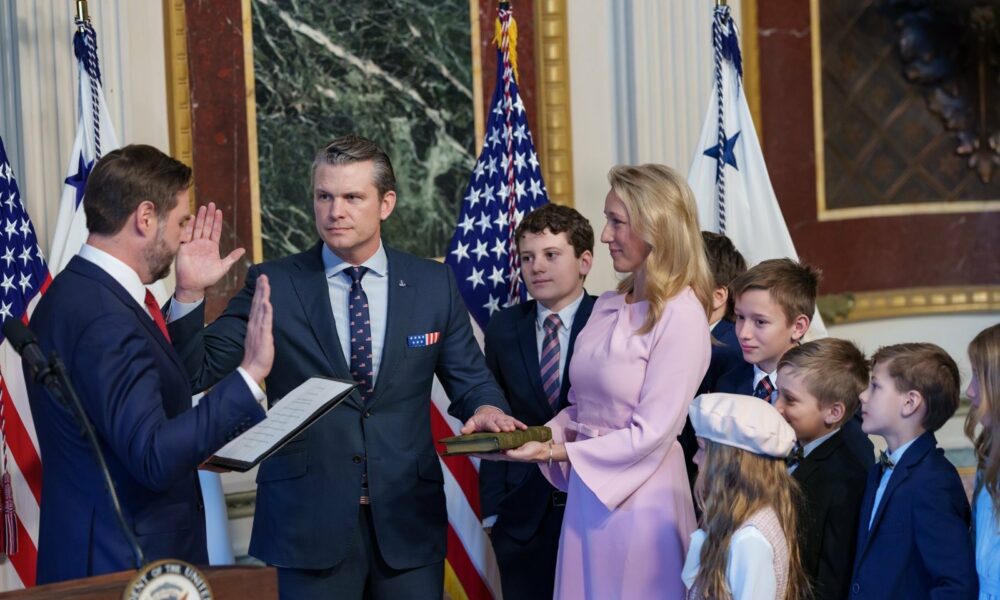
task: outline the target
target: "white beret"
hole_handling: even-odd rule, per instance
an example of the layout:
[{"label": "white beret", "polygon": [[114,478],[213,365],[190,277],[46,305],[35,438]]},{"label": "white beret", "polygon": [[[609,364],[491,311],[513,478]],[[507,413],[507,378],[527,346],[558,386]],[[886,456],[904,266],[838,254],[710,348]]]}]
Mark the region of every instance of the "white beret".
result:
[{"label": "white beret", "polygon": [[781,458],[788,456],[793,447],[796,437],[795,432],[776,409],[766,401],[752,396],[722,393],[702,394],[695,398],[689,409],[690,420],[697,436],[722,444],[739,448],[758,454]]}]

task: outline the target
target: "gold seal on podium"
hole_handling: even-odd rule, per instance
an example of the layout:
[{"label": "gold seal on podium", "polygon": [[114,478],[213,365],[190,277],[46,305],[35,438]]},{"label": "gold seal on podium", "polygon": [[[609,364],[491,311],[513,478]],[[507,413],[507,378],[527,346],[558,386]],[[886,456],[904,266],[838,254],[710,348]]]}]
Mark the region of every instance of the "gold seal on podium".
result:
[{"label": "gold seal on podium", "polygon": [[142,568],[126,587],[122,596],[122,600],[212,600],[213,596],[210,586],[201,572],[195,566],[180,560],[166,559],[153,562]]}]

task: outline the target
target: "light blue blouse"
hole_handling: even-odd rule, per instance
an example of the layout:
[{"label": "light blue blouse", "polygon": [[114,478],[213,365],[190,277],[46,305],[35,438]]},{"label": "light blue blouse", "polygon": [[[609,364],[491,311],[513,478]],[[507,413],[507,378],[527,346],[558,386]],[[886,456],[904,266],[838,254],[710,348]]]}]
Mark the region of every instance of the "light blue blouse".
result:
[{"label": "light blue blouse", "polygon": [[[979,600],[1000,600],[1000,528],[993,510],[993,503],[985,486],[977,486],[978,491],[973,504],[974,516],[975,538],[976,569],[979,576],[979,583],[980,589]],[[980,478],[981,474],[977,474],[977,483]]]}]

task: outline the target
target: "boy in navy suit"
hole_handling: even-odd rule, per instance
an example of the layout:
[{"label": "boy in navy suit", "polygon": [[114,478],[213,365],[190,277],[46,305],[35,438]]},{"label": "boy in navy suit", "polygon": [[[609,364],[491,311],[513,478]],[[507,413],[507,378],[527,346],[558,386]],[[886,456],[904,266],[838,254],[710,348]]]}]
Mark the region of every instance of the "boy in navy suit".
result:
[{"label": "boy in navy suit", "polygon": [[976,598],[978,582],[970,533],[970,508],[959,475],[937,444],[934,434],[958,409],[960,384],[957,366],[946,352],[934,344],[901,344],[880,348],[872,358],[873,365],[870,386],[860,395],[865,432],[885,437],[888,450],[869,474],[858,526],[858,541],[849,598],[853,599],[922,598]]},{"label": "boy in navy suit", "polygon": [[[702,236],[709,265],[713,275],[714,287],[712,298],[712,313],[709,318],[710,330],[715,341],[711,349],[711,359],[709,367],[697,393],[700,394],[714,392],[718,378],[744,362],[734,326],[734,303],[728,287],[732,280],[747,270],[746,261],[729,238],[724,235],[703,231]],[[689,480],[692,490],[698,471],[693,459],[698,447],[695,432],[688,418],[678,439],[683,448]]]},{"label": "boy in navy suit", "polygon": [[[580,213],[570,207],[548,204],[527,214],[514,234],[521,262],[521,274],[532,301],[507,308],[493,317],[485,333],[485,351],[487,364],[508,399],[514,417],[529,425],[543,425],[567,405],[569,360],[576,337],[588,319],[595,299],[583,291],[584,280],[591,267],[594,235],[591,225]],[[552,599],[559,539],[566,494],[552,487],[534,464],[524,463],[482,461],[480,469],[480,495],[484,525],[491,528],[491,540],[498,560],[504,597],[520,599]]]},{"label": "boy in navy suit", "polygon": [[841,600],[847,596],[855,551],[858,516],[864,491],[868,465],[863,464],[847,447],[842,428],[857,410],[858,396],[868,386],[868,365],[863,353],[849,341],[827,337],[800,345],[786,352],[777,365],[781,385],[775,406],[796,433],[796,449],[789,461],[789,471],[803,493],[799,524],[799,539],[802,565],[812,585],[815,600]]},{"label": "boy in navy suit", "polygon": [[[734,299],[735,327],[743,356],[744,362],[720,377],[713,391],[756,396],[773,403],[777,397],[777,365],[782,355],[799,344],[810,326],[811,318],[815,311],[819,274],[815,269],[792,260],[785,258],[763,261],[735,279],[730,286]],[[842,426],[846,443],[866,467],[874,465],[874,450],[870,440],[863,433],[857,419],[851,419]]]}]

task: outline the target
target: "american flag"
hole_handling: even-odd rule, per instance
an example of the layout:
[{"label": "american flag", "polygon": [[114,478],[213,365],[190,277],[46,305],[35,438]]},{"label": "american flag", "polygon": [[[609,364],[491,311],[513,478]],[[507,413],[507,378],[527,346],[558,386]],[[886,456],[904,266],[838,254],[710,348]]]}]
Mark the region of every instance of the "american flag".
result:
[{"label": "american flag", "polygon": [[[501,2],[499,9],[499,43],[496,85],[491,105],[483,148],[470,177],[456,229],[445,260],[453,270],[461,293],[473,320],[473,328],[482,346],[482,332],[493,313],[526,297],[520,283],[519,263],[514,242],[514,231],[525,214],[549,201],[522,100],[518,92],[512,55],[514,24],[508,2]],[[501,598],[499,574],[491,544],[482,527],[478,487],[478,459],[455,456],[442,459],[449,521],[445,587],[449,597],[484,600]],[[447,414],[448,398],[436,379],[433,392],[432,430],[436,440],[458,434],[462,424]]]},{"label": "american flag", "polygon": [[[8,559],[0,561],[0,589],[7,590],[33,586],[35,582],[39,515],[42,475],[38,445],[26,391],[20,359],[9,342],[0,335],[0,445],[3,480],[2,510],[4,522],[3,549]],[[37,240],[32,223],[22,204],[18,188],[1,139],[0,140],[0,321],[19,319],[26,323],[36,304],[51,282],[51,277]]]},{"label": "american flag", "polygon": [[[514,231],[525,214],[549,201],[525,112],[508,52],[502,46],[498,53],[498,73],[482,151],[473,171],[463,200],[456,230],[449,246],[446,261],[452,268],[467,306],[479,326],[484,329],[493,313],[508,305],[517,303],[525,297],[519,281],[519,260],[516,254]],[[511,12],[501,5],[500,12],[501,27],[506,31]]]}]

